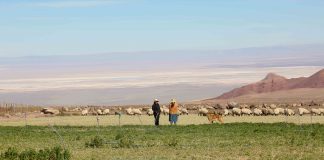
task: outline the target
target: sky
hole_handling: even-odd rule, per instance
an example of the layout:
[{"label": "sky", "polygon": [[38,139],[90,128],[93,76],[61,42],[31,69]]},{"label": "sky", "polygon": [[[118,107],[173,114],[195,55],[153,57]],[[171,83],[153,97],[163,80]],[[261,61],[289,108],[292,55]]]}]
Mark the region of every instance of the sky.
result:
[{"label": "sky", "polygon": [[0,0],[0,102],[10,102],[34,104],[58,105],[63,104],[133,104],[150,103],[152,99],[158,98],[165,102],[174,97],[182,102],[215,97],[234,88],[263,79],[270,71],[289,78],[302,77],[307,77],[324,68],[324,0],[318,0],[9,0]]},{"label": "sky", "polygon": [[101,53],[124,52],[160,51],[195,50],[219,50],[254,47],[314,44],[324,44],[324,1],[320,0],[162,0],[59,0],[0,0],[0,57],[11,57],[30,56],[96,54]]}]

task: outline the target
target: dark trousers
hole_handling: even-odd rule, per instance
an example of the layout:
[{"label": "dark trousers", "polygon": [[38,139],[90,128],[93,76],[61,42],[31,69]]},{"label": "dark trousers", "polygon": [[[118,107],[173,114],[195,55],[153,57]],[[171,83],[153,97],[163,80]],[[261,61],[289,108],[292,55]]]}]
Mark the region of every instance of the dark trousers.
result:
[{"label": "dark trousers", "polygon": [[152,113],[154,114],[155,121],[155,125],[158,126],[159,124],[160,114],[161,113],[157,112]]}]

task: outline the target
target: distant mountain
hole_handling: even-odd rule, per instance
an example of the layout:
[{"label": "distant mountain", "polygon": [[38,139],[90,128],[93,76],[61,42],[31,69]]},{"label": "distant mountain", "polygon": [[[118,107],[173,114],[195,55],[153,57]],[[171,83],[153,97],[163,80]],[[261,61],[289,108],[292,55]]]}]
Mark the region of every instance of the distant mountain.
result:
[{"label": "distant mountain", "polygon": [[262,80],[258,82],[234,89],[232,91],[225,93],[218,97],[213,99],[228,99],[237,97],[250,94],[255,94],[272,92],[279,91],[296,89],[303,88],[324,88],[324,69],[321,70],[308,78],[304,77],[288,79],[282,76],[278,75],[274,73],[270,73]]}]

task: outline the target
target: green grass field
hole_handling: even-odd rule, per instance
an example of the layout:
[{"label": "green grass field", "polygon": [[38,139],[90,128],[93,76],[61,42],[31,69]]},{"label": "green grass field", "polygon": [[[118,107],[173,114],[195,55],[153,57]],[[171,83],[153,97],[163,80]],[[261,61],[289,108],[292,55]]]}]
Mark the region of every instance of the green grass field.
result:
[{"label": "green grass field", "polygon": [[[62,136],[63,142],[50,126],[0,126],[0,152],[4,152],[9,147],[14,147],[21,151],[28,148],[37,149],[42,149],[59,145],[64,146],[72,152],[72,159],[82,159],[86,160],[93,159],[99,160],[108,159],[236,159],[289,159],[293,160],[298,159],[323,159],[324,155],[324,125],[320,124],[313,124],[299,125],[283,123],[274,123],[270,124],[258,123],[231,123],[222,125],[216,124],[192,125],[166,126],[155,127],[146,125],[108,126],[94,127],[96,126],[55,126],[54,129]],[[91,141],[95,136],[99,136],[103,146],[96,148],[86,147],[86,143]]]}]

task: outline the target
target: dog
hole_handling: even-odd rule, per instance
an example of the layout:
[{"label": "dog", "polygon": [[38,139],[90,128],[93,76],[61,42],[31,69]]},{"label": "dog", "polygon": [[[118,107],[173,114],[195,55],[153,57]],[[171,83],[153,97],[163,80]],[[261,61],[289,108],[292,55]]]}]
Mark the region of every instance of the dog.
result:
[{"label": "dog", "polygon": [[210,123],[212,123],[217,120],[218,121],[222,124],[224,123],[223,120],[222,115],[221,115],[214,113],[207,113],[207,117]]}]

